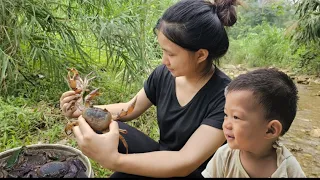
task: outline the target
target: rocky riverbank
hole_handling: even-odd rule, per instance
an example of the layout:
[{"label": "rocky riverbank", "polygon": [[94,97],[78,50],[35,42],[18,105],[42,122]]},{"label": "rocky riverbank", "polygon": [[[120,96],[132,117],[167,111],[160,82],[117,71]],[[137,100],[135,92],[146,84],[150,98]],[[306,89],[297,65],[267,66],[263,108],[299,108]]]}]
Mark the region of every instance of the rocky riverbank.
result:
[{"label": "rocky riverbank", "polygon": [[[320,77],[318,77],[314,75],[297,75],[297,74],[286,69],[278,69],[289,75],[297,84],[312,85],[320,85]],[[238,65],[225,64],[220,67],[222,70],[232,78],[236,77],[239,75],[258,68],[248,68],[240,64]],[[316,96],[320,96],[320,91],[312,95]]]}]

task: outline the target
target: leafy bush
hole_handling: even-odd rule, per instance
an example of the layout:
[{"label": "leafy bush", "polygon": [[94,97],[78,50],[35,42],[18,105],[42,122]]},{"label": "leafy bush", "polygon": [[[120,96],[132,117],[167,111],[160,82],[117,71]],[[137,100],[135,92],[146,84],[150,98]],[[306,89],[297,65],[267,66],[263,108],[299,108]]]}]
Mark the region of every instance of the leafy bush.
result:
[{"label": "leafy bush", "polygon": [[87,73],[95,68],[97,64],[106,64],[105,68],[122,76],[121,81],[137,80],[146,73],[145,69],[149,67],[149,61],[155,59],[158,53],[155,37],[152,30],[161,14],[174,1],[170,0],[159,1],[155,0],[138,0],[132,1],[122,0],[100,1],[86,1],[68,0],[64,1],[56,0],[51,1],[39,0],[5,0],[0,3],[1,10],[0,15],[0,22],[3,26],[0,30],[1,43],[0,48],[0,90],[1,96],[12,95],[40,99],[31,93],[33,92],[51,100],[56,97],[49,94],[55,94],[61,89],[66,88],[63,77],[66,71],[66,67],[75,67],[82,72]]},{"label": "leafy bush", "polygon": [[312,44],[310,45],[302,45],[298,47],[295,51],[294,56],[293,56],[295,64],[294,67],[295,67],[294,70],[299,73],[311,75],[320,75],[320,52],[319,50],[320,46],[316,44]]},{"label": "leafy bush", "polygon": [[262,24],[250,29],[246,36],[236,39],[230,39],[230,48],[227,54],[224,58],[226,63],[234,63],[239,64],[243,63],[253,67],[259,67],[276,65],[277,66],[285,66],[287,67],[291,60],[290,40],[284,36],[284,30],[270,25],[266,23]]}]

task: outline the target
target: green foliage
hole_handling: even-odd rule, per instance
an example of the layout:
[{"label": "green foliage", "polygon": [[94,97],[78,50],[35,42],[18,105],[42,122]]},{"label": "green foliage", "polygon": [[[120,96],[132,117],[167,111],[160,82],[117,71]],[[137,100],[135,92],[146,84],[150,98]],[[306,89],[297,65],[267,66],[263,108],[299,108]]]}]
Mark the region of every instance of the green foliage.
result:
[{"label": "green foliage", "polygon": [[78,53],[85,57],[87,56],[82,50],[78,41],[75,37],[75,32],[71,26],[66,24],[66,19],[57,16],[48,8],[55,8],[52,1],[50,2],[35,1],[29,0],[18,0],[14,1],[4,0],[0,3],[1,10],[0,19],[1,24],[0,33],[1,44],[0,47],[1,73],[0,82],[0,91],[2,95],[10,94],[21,86],[20,81],[15,81],[20,77],[25,78],[25,82],[30,82],[32,87],[34,86],[33,79],[27,77],[34,73],[38,73],[47,77],[51,77],[51,80],[56,81],[56,83],[60,83],[62,79],[58,76],[62,67],[70,62],[72,63],[75,58],[66,56],[68,52]]},{"label": "green foliage", "polygon": [[314,74],[320,75],[320,66],[319,68],[320,62],[320,1],[316,0],[305,0],[303,1],[298,1],[297,6],[296,13],[298,16],[298,21],[291,26],[288,30],[288,34],[290,35],[292,42],[292,47],[295,59],[297,63],[297,70],[303,73]]},{"label": "green foliage", "polygon": [[246,35],[250,30],[250,29],[260,25],[263,23],[267,23],[271,25],[279,28],[283,28],[287,26],[289,22],[294,19],[294,7],[292,2],[287,0],[268,1],[246,0],[244,7],[240,6],[237,9],[237,15],[238,19],[236,24],[232,27],[228,29],[229,36],[236,39]]},{"label": "green foliage", "polygon": [[121,77],[115,75],[109,72],[101,71],[96,71],[96,74],[97,78],[93,80],[92,85],[96,87],[99,87],[100,89],[101,94],[97,97],[97,104],[108,104],[113,103],[124,102],[128,101],[135,96],[138,91],[142,88],[143,88],[143,80],[138,81],[134,81],[131,79],[128,80],[133,82],[128,82],[127,86],[123,86],[120,82],[121,81]]},{"label": "green foliage", "polygon": [[298,46],[300,47],[296,49],[293,58],[294,58],[295,66],[295,71],[298,72],[305,74],[312,75],[320,75],[320,52],[318,46],[319,45],[311,44],[307,44],[309,45],[304,45]]},{"label": "green foliage", "polygon": [[97,178],[106,178],[110,176],[113,172],[113,171],[107,169],[101,168],[103,167],[96,162],[90,159],[90,163],[91,163],[94,174],[94,177]]},{"label": "green foliage", "polygon": [[293,33],[293,39],[297,42],[295,43],[302,44],[300,43],[308,44],[313,42],[318,43],[320,43],[320,1],[316,0],[306,0],[302,1],[299,1],[296,13],[298,14],[299,18],[296,29],[295,28],[295,33]]},{"label": "green foliage", "polygon": [[249,30],[246,35],[238,39],[231,39],[230,49],[227,54],[224,58],[226,63],[234,63],[239,64],[244,63],[250,66],[257,67],[276,65],[283,66],[287,67],[290,62],[291,58],[290,45],[290,40],[284,36],[284,30],[270,25],[266,23],[261,24]]},{"label": "green foliage", "polygon": [[[1,9],[0,14],[0,65],[0,91],[2,96],[11,95],[17,96],[24,95],[30,98],[36,98],[25,89],[31,89],[36,93],[51,99],[56,97],[46,92],[47,89],[54,94],[67,87],[63,78],[66,73],[66,67],[75,67],[82,72],[87,73],[92,70],[100,68],[102,63],[108,71],[112,71],[123,78],[119,79],[127,85],[126,81],[139,80],[149,67],[149,60],[155,59],[157,51],[155,51],[156,45],[155,37],[152,31],[154,25],[161,14],[173,1],[139,0],[134,1],[116,0],[106,1],[52,0],[48,1],[40,0],[2,0],[0,4]],[[37,101],[41,100],[38,96]]]},{"label": "green foliage", "polygon": [[[274,66],[286,68],[291,68],[298,73],[319,74],[320,45],[319,37],[320,11],[319,6],[320,2],[317,0],[311,0],[297,1],[297,5],[292,1],[265,1],[249,0],[244,2],[249,6],[246,8],[238,8],[238,20],[234,27],[228,29],[228,33],[231,38],[230,50],[225,58],[226,62],[237,63],[242,63],[257,67],[264,66]],[[295,18],[300,20],[295,22]],[[287,29],[284,31],[284,26]]]},{"label": "green foliage", "polygon": [[40,141],[51,143],[55,142],[63,136],[63,124],[64,117],[61,116],[59,110],[54,108],[43,102],[38,103],[36,106],[32,106],[28,101],[22,98],[16,98],[8,97],[9,98],[5,99],[0,98],[0,135],[0,151],[23,145],[27,145],[36,143]]}]

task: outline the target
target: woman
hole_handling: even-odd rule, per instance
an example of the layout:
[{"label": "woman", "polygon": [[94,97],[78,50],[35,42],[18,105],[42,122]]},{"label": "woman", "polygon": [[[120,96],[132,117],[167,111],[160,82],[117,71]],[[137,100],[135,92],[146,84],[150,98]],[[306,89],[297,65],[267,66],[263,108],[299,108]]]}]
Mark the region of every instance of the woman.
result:
[{"label": "woman", "polygon": [[[231,79],[215,66],[227,51],[229,43],[224,26],[232,26],[236,21],[235,5],[237,1],[223,0],[218,0],[214,3],[202,0],[182,0],[167,9],[156,25],[154,31],[157,36],[159,44],[163,51],[162,64],[155,69],[144,83],[143,87],[130,102],[96,106],[108,109],[111,113],[115,114],[128,107],[137,96],[136,104],[132,113],[121,119],[110,124],[110,133],[96,134],[84,120],[79,110],[66,110],[70,105],[70,101],[78,98],[73,91],[66,92],[61,96],[60,105],[63,113],[69,117],[78,117],[79,125],[74,127],[73,131],[80,149],[83,153],[104,167],[116,172],[110,177],[202,177],[201,173],[208,161],[219,147],[226,141],[222,129],[222,125],[224,118],[224,107],[225,101],[224,90]],[[122,122],[134,120],[153,105],[157,106],[157,118],[160,131],[160,141],[156,142],[138,130]],[[119,128],[128,130],[128,134],[124,136],[129,146],[129,154],[125,154],[125,148],[119,141]]]}]

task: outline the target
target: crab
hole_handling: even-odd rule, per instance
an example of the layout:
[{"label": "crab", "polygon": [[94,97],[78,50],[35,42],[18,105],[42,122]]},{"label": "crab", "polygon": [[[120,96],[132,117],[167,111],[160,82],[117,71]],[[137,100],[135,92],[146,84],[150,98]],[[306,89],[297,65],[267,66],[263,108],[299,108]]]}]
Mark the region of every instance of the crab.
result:
[{"label": "crab", "polygon": [[46,178],[75,178],[73,177],[80,178],[88,177],[85,173],[87,169],[86,167],[81,160],[72,158],[62,162],[56,161],[49,162],[41,166],[36,166],[23,177],[39,178],[37,177]]},{"label": "crab", "polygon": [[[80,98],[72,101],[67,109],[72,108],[76,108],[82,111],[82,116],[94,131],[99,132],[105,133],[109,131],[109,127],[110,123],[114,120],[118,120],[123,117],[131,113],[135,106],[137,98],[135,98],[134,102],[130,105],[127,111],[121,110],[121,112],[114,116],[106,109],[96,108],[98,107],[93,107],[92,101],[95,97],[99,95],[99,88],[95,89],[89,93],[83,98],[84,94],[88,91],[89,82],[96,77],[87,78],[93,73],[91,72],[82,79],[79,75],[78,71],[74,68],[68,68],[68,72],[67,81],[70,88],[75,91],[76,94],[79,94]],[[65,128],[65,134],[70,135],[73,127],[78,125],[78,121],[69,122]],[[124,137],[120,134],[119,134],[119,138],[122,142],[126,149],[126,153],[128,154],[128,145]],[[127,130],[123,129],[119,129],[119,132],[127,135]],[[73,76],[70,74],[73,73]]]},{"label": "crab", "polygon": [[42,150],[30,150],[23,146],[12,154],[9,158],[2,162],[0,166],[0,178],[34,178],[39,177],[58,178],[65,177],[63,178],[82,177],[87,177],[86,172],[87,168],[86,167],[81,160],[77,158],[77,155],[71,155],[65,156],[64,154],[56,153],[50,150],[46,151]]}]

